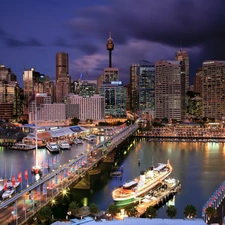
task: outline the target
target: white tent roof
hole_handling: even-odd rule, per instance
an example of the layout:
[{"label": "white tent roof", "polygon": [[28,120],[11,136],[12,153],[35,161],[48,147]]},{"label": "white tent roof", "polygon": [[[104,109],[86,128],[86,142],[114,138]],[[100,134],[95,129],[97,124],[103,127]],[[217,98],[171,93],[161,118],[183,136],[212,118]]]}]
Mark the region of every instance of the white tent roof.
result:
[{"label": "white tent roof", "polygon": [[[84,220],[86,219],[80,220],[80,223],[75,223],[71,221],[68,223],[65,224],[70,225],[80,224],[91,225],[135,225],[139,224],[144,225],[206,225],[206,223],[202,220],[204,219],[167,219],[155,218],[151,219],[143,218],[134,218],[130,217],[128,218],[124,218],[124,220],[109,220],[111,221],[104,220],[100,221],[90,220]],[[60,225],[62,224],[57,224],[54,223],[50,225]]]}]

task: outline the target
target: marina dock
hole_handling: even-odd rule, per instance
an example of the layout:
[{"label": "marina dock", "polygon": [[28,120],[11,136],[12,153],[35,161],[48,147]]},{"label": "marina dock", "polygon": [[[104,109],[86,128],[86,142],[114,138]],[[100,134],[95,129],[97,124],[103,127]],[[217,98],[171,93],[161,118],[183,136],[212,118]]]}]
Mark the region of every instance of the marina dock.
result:
[{"label": "marina dock", "polygon": [[181,187],[181,185],[177,180],[173,179],[165,179],[168,181],[163,181],[161,185],[152,193],[143,197],[144,198],[140,199],[139,203],[136,207],[136,208],[138,212],[138,217],[141,217],[145,212],[148,207],[152,206],[157,208],[159,207],[173,197],[176,193],[180,191]]}]

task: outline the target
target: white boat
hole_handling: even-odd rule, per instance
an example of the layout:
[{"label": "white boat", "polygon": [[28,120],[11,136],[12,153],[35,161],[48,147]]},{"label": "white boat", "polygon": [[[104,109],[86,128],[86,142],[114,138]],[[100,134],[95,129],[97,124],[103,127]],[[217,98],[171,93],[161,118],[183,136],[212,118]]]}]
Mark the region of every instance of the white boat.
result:
[{"label": "white boat", "polygon": [[89,136],[88,134],[85,138],[85,140],[86,140],[91,143],[95,143],[97,141],[97,137],[95,135],[91,134]]},{"label": "white boat", "polygon": [[74,141],[74,144],[77,144],[75,145],[79,144],[83,144],[83,141],[80,139],[76,138]]},{"label": "white boat", "polygon": [[112,192],[112,196],[114,201],[117,206],[123,206],[131,204],[136,202],[140,200],[141,197],[145,195],[151,190],[152,190],[171,174],[172,170],[172,168],[168,160],[167,164],[159,163],[157,167],[151,167],[146,171],[141,171],[140,177],[133,180],[125,183],[120,187],[116,189]]},{"label": "white boat", "polygon": [[69,143],[67,141],[63,140],[64,141],[59,141],[58,144],[60,148],[61,149],[65,149],[63,150],[67,149],[70,149],[71,147]]},{"label": "white boat", "polygon": [[12,185],[12,179],[11,178],[7,180],[7,187],[12,187],[17,188],[20,184],[20,183],[16,178],[15,183],[15,185]]},{"label": "white boat", "polygon": [[12,196],[12,195],[15,191],[15,189],[11,186],[12,187],[8,187],[6,191],[2,194],[2,199],[4,200]]},{"label": "white boat", "polygon": [[34,145],[22,143],[15,143],[14,145],[10,147],[10,149],[15,150],[22,150],[26,151],[35,149],[37,147]]},{"label": "white boat", "polygon": [[4,186],[2,185],[0,185],[0,192],[2,192],[4,188]]},{"label": "white boat", "polygon": [[60,149],[58,144],[55,142],[50,142],[46,144],[46,148],[52,153],[58,153]]}]

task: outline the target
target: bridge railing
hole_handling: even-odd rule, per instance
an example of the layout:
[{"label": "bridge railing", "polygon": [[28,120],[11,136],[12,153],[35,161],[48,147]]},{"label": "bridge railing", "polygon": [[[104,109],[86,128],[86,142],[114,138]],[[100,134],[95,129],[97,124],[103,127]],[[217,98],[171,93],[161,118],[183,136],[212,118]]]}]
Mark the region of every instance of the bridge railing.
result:
[{"label": "bridge railing", "polygon": [[[47,174],[37,181],[24,189],[21,190],[10,198],[0,203],[0,209],[2,209],[12,203],[13,203],[22,196],[28,192],[29,192],[48,181],[54,177],[65,169],[77,162],[83,158],[87,156],[81,153],[80,156],[75,158],[71,160],[67,163],[56,169],[50,173]],[[107,154],[113,150],[116,146],[122,142],[134,132],[138,129],[138,124],[135,123],[131,125],[124,128],[118,133],[113,136],[102,142],[98,145],[93,147],[88,153],[90,153],[95,150],[102,146],[107,145],[105,144],[111,142],[111,145],[107,147]],[[89,169],[101,160],[104,156],[103,156],[96,161],[92,163],[94,164],[90,166]],[[79,176],[83,176],[82,175],[87,172],[82,172]],[[80,177],[76,178],[79,179],[79,178]]]}]

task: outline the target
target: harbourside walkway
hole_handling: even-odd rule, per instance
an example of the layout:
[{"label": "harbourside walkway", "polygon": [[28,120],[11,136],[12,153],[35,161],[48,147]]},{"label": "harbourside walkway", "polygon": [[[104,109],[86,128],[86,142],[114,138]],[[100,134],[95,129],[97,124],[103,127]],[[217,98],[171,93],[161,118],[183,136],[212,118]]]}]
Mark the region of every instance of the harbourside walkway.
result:
[{"label": "harbourside walkway", "polygon": [[[51,172],[47,174],[37,181],[21,191],[10,198],[0,203],[0,224],[7,224],[13,220],[17,224],[24,224],[37,213],[39,209],[45,205],[50,203],[55,198],[60,195],[67,191],[70,185],[74,184],[78,182],[91,170],[95,167],[95,165],[106,158],[108,153],[109,153],[116,147],[124,141],[138,129],[138,124],[134,124],[128,127],[124,127],[109,138],[105,141],[92,148],[91,150],[83,152],[78,156],[73,159],[69,160],[69,162],[59,167]],[[27,192],[29,195],[29,212],[28,210],[26,201],[27,197]],[[93,154],[91,153],[101,152],[101,154]]]}]

